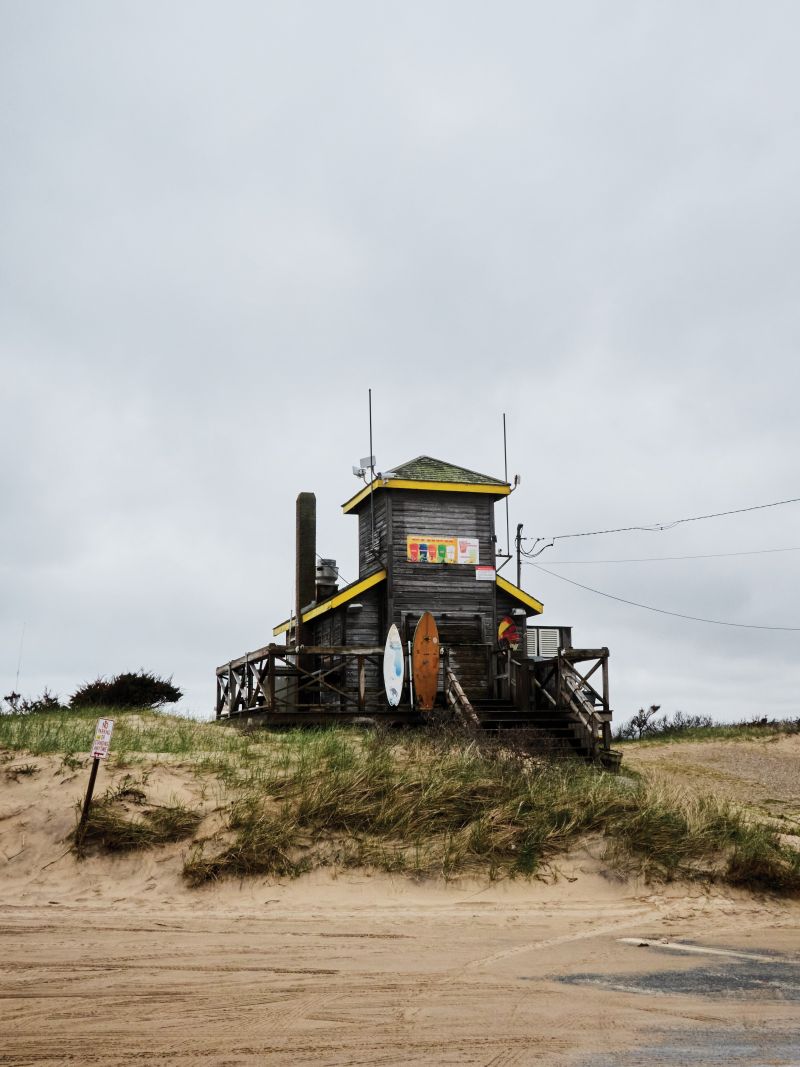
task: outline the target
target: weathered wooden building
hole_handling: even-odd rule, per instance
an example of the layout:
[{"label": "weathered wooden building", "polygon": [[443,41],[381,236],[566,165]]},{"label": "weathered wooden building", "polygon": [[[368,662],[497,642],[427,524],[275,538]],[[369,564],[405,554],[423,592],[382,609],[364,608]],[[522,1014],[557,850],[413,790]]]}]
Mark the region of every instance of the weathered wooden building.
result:
[{"label": "weathered wooden building", "polygon": [[[273,628],[274,643],[220,667],[217,672],[217,717],[255,712],[275,721],[327,721],[332,718],[366,716],[411,722],[417,717],[409,689],[399,707],[390,710],[383,688],[381,659],[388,629],[395,623],[405,644],[410,642],[421,614],[429,610],[436,620],[443,654],[440,697],[445,708],[456,690],[485,725],[539,725],[592,755],[608,749],[608,650],[573,650],[570,628],[528,626],[528,621],[544,611],[540,600],[511,583],[498,569],[495,505],[512,491],[508,482],[423,455],[378,475],[342,505],[343,513],[358,520],[358,579],[340,590],[334,561],[317,559],[315,497],[302,492],[297,501],[296,572],[296,611]],[[602,693],[593,687],[588,678],[599,668],[602,672]],[[574,663],[597,660],[589,674],[582,676]]]}]

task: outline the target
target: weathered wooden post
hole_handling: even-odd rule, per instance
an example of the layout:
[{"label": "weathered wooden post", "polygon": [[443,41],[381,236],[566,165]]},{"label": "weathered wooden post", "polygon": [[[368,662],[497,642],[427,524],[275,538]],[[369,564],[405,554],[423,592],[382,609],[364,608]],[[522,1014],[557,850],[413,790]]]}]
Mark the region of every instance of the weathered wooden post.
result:
[{"label": "weathered wooden post", "polygon": [[76,833],[76,847],[80,848],[85,832],[100,761],[107,758],[115,720],[103,718],[99,718],[97,722],[91,754],[93,762],[86,794],[80,820]]},{"label": "weathered wooden post", "polygon": [[[603,648],[602,671],[603,709],[607,716],[610,711],[609,676],[608,660],[609,652],[607,648]],[[611,726],[606,717],[603,722],[603,746],[606,751],[610,750],[611,746]]]}]

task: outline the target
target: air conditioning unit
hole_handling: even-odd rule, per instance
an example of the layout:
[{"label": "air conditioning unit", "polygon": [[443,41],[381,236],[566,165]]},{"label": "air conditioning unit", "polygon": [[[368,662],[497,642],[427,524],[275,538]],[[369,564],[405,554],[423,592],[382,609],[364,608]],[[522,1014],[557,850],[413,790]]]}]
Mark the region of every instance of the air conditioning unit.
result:
[{"label": "air conditioning unit", "polygon": [[560,646],[560,632],[558,628],[529,628],[526,634],[526,645],[528,657],[553,658],[557,656]]}]

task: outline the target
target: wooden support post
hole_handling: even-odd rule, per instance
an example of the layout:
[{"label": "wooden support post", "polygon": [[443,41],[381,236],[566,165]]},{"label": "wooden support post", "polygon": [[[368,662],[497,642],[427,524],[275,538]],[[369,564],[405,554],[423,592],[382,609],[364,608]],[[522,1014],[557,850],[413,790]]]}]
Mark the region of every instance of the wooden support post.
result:
[{"label": "wooden support post", "polygon": [[[602,659],[602,681],[603,709],[606,714],[610,713],[609,677],[608,660],[608,653],[607,649]],[[608,751],[611,747],[611,731],[610,722],[604,720],[603,725],[603,748]]]},{"label": "wooden support post", "polygon": [[270,711],[275,710],[275,656],[273,652],[269,650],[268,655],[268,706]]},{"label": "wooden support post", "polygon": [[95,757],[93,762],[81,816],[77,830],[75,840],[77,849],[80,849],[84,836],[95,785],[100,759],[99,757]]},{"label": "wooden support post", "polygon": [[518,665],[518,669],[521,680],[521,697],[520,710],[527,711],[531,709],[531,699],[530,664],[526,657],[520,661]]}]

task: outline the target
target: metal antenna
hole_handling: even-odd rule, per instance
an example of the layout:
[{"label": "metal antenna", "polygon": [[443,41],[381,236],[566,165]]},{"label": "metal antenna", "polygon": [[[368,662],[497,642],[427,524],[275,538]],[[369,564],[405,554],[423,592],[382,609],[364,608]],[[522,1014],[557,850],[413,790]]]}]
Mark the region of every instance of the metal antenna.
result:
[{"label": "metal antenna", "polygon": [[[508,483],[507,441],[506,426],[506,414],[503,412],[503,432],[504,454],[504,474],[505,482]],[[510,532],[509,509],[509,499],[507,494],[505,500],[507,543],[507,548],[506,555],[510,557]]]},{"label": "metal antenna", "polygon": [[25,621],[23,624],[20,642],[18,660],[18,664],[16,673],[15,692],[18,692],[19,682],[23,650],[23,647],[26,625]]},{"label": "metal antenna", "polygon": [[374,502],[374,488],[375,472],[374,465],[375,459],[373,451],[372,401],[372,391],[369,387],[368,392],[369,418],[369,448],[370,470],[371,479],[370,486],[371,537],[370,550],[375,555]]}]

